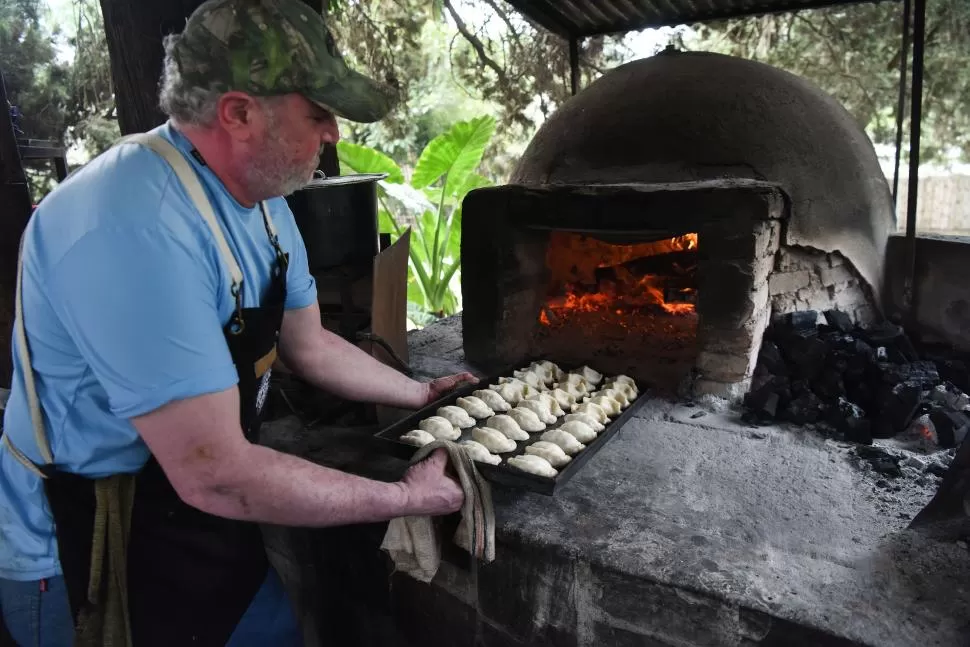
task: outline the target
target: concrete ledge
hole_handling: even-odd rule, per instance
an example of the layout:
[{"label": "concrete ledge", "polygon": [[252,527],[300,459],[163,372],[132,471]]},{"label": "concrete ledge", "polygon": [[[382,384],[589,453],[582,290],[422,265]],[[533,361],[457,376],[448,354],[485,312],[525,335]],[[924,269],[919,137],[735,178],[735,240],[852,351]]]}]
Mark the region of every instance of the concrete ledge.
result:
[{"label": "concrete ledge", "polygon": [[[384,524],[314,531],[292,551],[276,550],[289,579],[303,592],[310,590],[306,578],[317,577],[324,591],[303,597],[318,601],[316,631],[325,644],[377,647],[607,647],[769,646],[774,647],[966,647],[970,642],[970,555],[961,543],[903,530],[931,495],[889,496],[852,462],[845,447],[805,431],[771,427],[749,428],[729,413],[697,415],[697,410],[652,398],[555,498],[496,488],[497,562],[472,569],[467,555],[448,543],[438,577],[428,586],[395,574],[379,548]],[[305,453],[318,462],[384,478],[395,478],[405,466],[367,449],[350,430],[339,443],[329,433],[294,429],[298,443],[275,443]],[[420,376],[440,375],[469,368],[461,355],[461,317],[455,317],[410,335],[412,365]]]},{"label": "concrete ledge", "polygon": [[[921,505],[900,506],[896,515],[883,515],[862,486],[855,467],[820,442],[814,444],[779,431],[762,438],[666,421],[633,420],[557,498],[495,490],[500,527],[496,563],[471,571],[465,566],[446,565],[431,587],[398,580],[395,594],[402,624],[421,607],[433,608],[439,624],[410,627],[409,636],[416,643],[460,645],[476,632],[476,607],[491,637],[487,645],[548,645],[576,647],[598,645],[862,645],[889,647],[919,644],[963,646],[970,637],[964,620],[970,572],[966,550],[902,530]],[[448,623],[454,639],[437,642]]]},{"label": "concrete ledge", "polygon": [[[714,417],[672,419],[669,406],[650,403],[554,498],[500,489],[494,491],[499,527],[496,563],[470,571],[463,559],[445,566],[429,587],[397,578],[393,592],[396,622],[415,644],[470,645],[478,634],[489,647],[509,646],[676,645],[861,645],[880,647],[923,645],[964,647],[970,640],[966,611],[970,606],[970,560],[964,547],[903,529],[927,501],[901,498],[886,507],[841,447],[808,432],[764,427],[751,434],[735,422],[722,424]],[[436,352],[437,343],[454,347],[453,337],[461,334],[459,317],[412,335],[412,361],[419,368],[427,356],[441,370],[447,353]],[[459,360],[448,371],[466,366]]]}]

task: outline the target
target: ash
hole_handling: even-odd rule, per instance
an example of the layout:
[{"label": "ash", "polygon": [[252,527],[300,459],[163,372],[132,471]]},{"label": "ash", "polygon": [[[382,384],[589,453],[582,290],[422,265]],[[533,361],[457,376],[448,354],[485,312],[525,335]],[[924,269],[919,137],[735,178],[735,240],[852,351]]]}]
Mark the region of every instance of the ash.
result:
[{"label": "ash", "polygon": [[697,398],[681,398],[676,401],[659,399],[650,406],[657,419],[667,419],[689,424],[739,432],[754,438],[764,439],[780,435],[810,443],[819,442],[832,454],[831,461],[846,462],[858,470],[859,478],[857,486],[871,503],[884,515],[908,521],[931,500],[936,493],[956,453],[956,448],[941,448],[932,440],[921,434],[916,426],[894,438],[873,440],[870,446],[844,440],[842,432],[827,423],[800,425],[778,421],[767,424],[756,424],[745,420],[745,408],[740,404],[712,395],[705,395]]},{"label": "ash", "polygon": [[938,491],[943,476],[955,456],[956,449],[940,449],[929,452],[919,449],[911,449],[912,445],[897,439],[875,441],[871,446],[836,441],[832,442],[849,462],[857,467],[862,475],[862,485],[867,491],[867,496],[884,514],[896,514],[901,518],[909,518],[908,514],[896,511],[902,509],[923,508]]}]

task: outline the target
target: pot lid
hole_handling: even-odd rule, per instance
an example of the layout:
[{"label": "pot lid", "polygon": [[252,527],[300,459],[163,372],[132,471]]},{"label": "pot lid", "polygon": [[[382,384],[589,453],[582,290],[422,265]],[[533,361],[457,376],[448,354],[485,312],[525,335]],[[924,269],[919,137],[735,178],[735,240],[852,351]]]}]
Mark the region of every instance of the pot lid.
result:
[{"label": "pot lid", "polygon": [[306,184],[303,189],[322,188],[330,186],[337,186],[373,182],[385,179],[389,175],[386,173],[364,173],[330,177],[315,177]]}]

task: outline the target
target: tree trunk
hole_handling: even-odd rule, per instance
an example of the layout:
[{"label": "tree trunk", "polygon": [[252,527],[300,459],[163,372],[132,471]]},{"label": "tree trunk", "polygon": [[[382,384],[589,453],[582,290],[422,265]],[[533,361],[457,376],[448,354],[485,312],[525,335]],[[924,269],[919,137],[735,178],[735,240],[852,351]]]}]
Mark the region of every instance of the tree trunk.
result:
[{"label": "tree trunk", "polygon": [[120,130],[124,134],[148,131],[167,119],[158,107],[158,82],[161,74],[163,55],[162,41],[165,36],[182,30],[189,15],[201,4],[203,0],[100,0],[110,56]]},{"label": "tree trunk", "polygon": [[14,317],[14,307],[16,283],[16,268],[20,239],[30,216],[32,207],[29,190],[21,160],[12,123],[10,119],[2,72],[0,72],[0,108],[3,112],[0,116],[0,387],[9,388],[12,377],[11,342]]},{"label": "tree trunk", "polygon": [[[100,0],[110,56],[120,130],[123,135],[147,131],[164,122],[167,118],[158,107],[158,88],[164,54],[162,40],[168,34],[180,32],[193,11],[202,4],[202,0]],[[329,176],[340,174],[335,148],[328,146],[325,150],[319,167]],[[303,0],[318,13],[323,10],[324,0]]]},{"label": "tree trunk", "polygon": [[[340,170],[336,147],[331,145],[326,145],[323,150],[318,167],[328,177],[340,175]],[[329,6],[328,0],[303,0],[303,2],[311,7],[315,12],[323,14],[326,19]]]}]

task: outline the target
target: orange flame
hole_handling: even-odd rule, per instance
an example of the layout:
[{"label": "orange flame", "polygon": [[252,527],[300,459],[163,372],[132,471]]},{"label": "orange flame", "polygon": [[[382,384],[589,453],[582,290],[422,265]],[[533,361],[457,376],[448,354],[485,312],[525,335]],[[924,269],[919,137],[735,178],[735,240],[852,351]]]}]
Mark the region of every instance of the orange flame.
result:
[{"label": "orange flame", "polygon": [[[663,289],[664,277],[653,275],[636,276],[623,266],[625,262],[646,256],[698,249],[698,235],[693,233],[658,242],[624,246],[610,245],[597,241],[563,237],[553,241],[559,243],[556,250],[550,249],[551,266],[555,275],[557,269],[568,267],[575,273],[579,264],[584,266],[587,278],[592,272],[592,268],[612,268],[615,280],[602,280],[596,292],[584,292],[583,281],[567,282],[562,296],[551,297],[540,313],[539,320],[543,326],[551,326],[553,321],[560,321],[571,312],[598,312],[621,315],[627,310],[657,305],[671,315],[689,315],[695,313],[695,304],[686,302],[666,302]],[[585,252],[599,257],[591,266],[589,256],[583,257]],[[686,288],[681,291],[685,295],[692,293],[694,289]]]}]

